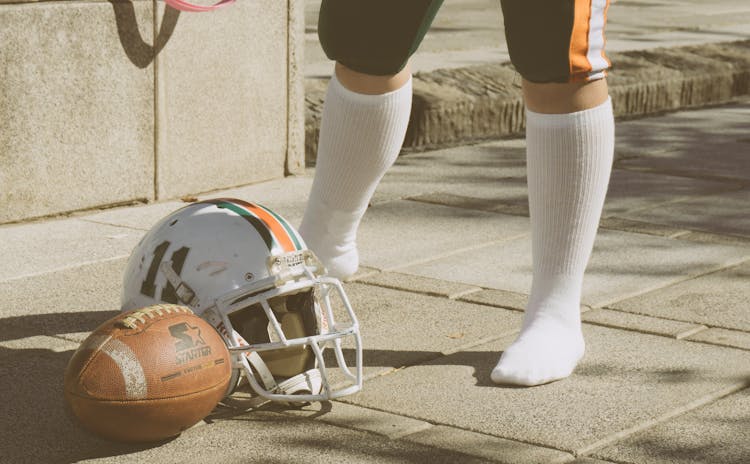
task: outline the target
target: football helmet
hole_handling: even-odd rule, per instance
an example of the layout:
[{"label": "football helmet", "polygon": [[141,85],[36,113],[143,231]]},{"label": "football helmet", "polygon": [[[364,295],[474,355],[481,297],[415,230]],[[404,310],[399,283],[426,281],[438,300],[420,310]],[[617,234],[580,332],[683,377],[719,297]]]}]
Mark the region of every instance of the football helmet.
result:
[{"label": "football helmet", "polygon": [[[243,372],[255,393],[265,400],[292,402],[322,401],[354,393],[362,388],[362,352],[358,321],[339,280],[326,275],[324,267],[312,252],[307,249],[301,236],[285,219],[264,206],[235,199],[222,198],[197,202],[184,207],[162,219],[146,234],[131,254],[125,271],[121,310],[126,311],[159,303],[184,304],[212,324],[223,337],[233,357],[234,376],[232,387],[236,386]],[[342,346],[346,346],[354,363],[349,368]],[[331,347],[333,353],[324,357],[325,347]]]}]

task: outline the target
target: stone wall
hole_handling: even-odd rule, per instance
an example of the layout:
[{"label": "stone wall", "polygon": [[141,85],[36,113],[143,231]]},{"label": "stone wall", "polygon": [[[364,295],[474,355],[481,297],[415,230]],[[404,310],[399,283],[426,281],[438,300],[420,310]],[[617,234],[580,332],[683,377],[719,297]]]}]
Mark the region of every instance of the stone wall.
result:
[{"label": "stone wall", "polygon": [[304,169],[304,112],[302,62],[304,23],[302,0],[244,0],[216,12],[200,14],[180,13],[157,1],[93,1],[85,2],[0,0],[0,224],[79,210],[134,202],[166,199],[275,178]]}]

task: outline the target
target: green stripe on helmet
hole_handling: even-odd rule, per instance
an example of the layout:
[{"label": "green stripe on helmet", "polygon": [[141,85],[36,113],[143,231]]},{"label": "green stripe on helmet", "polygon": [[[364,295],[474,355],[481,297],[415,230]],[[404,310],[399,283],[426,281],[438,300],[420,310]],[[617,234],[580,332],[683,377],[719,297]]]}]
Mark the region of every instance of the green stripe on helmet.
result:
[{"label": "green stripe on helmet", "polygon": [[242,217],[254,227],[263,240],[270,251],[272,250],[275,243],[275,240],[265,224],[258,218],[253,215],[248,211],[230,202],[223,200],[208,200],[205,202],[211,203],[220,208],[229,209]]},{"label": "green stripe on helmet", "polygon": [[293,228],[288,224],[286,220],[268,208],[259,204],[255,204],[263,209],[277,219],[287,232],[291,238],[297,250],[302,250],[303,247],[298,238]]}]

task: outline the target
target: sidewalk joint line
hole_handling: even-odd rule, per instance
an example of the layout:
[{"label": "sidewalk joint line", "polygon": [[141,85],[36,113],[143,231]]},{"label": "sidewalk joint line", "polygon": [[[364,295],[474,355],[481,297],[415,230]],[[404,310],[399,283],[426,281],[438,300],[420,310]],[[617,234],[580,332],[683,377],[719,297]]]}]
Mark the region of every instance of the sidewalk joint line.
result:
[{"label": "sidewalk joint line", "polygon": [[678,340],[682,340],[693,335],[703,331],[708,330],[709,327],[705,325],[700,325],[691,329],[687,330],[684,332],[678,334],[674,337]]},{"label": "sidewalk joint line", "polygon": [[[588,320],[582,320],[582,324],[588,324],[596,326],[621,330],[637,333],[662,337],[674,340],[681,340],[691,335],[708,329],[708,327],[704,325],[699,326],[677,334],[670,334],[633,327],[630,326],[618,325],[614,323]],[[652,317],[647,315],[623,312],[625,314]],[[698,324],[682,321],[671,321],[674,322],[680,322],[697,325]],[[609,308],[599,308],[610,310]]]},{"label": "sidewalk joint line", "polygon": [[102,263],[105,263],[127,258],[131,255],[127,254],[98,260],[85,261],[71,265],[52,269],[50,270],[26,274],[3,280],[0,280],[0,284],[14,282],[20,280],[33,278],[64,271],[75,269],[81,267]]},{"label": "sidewalk joint line", "polygon": [[141,228],[122,224],[117,224],[104,221],[100,221],[84,218],[80,218],[82,221],[90,223],[109,226],[134,230],[141,232],[148,232],[150,229]]},{"label": "sidewalk joint line", "polygon": [[626,310],[606,306],[596,309],[603,309],[620,313],[624,315],[634,315],[650,317],[667,321],[676,322],[686,323],[691,324],[702,325],[706,327],[706,329],[716,328],[720,328],[742,332],[744,332],[740,330],[736,329],[730,329],[726,327],[720,326],[716,326],[709,324],[679,319],[668,317],[660,316],[656,316],[640,312]]},{"label": "sidewalk joint line", "polygon": [[697,180],[705,180],[717,182],[731,182],[736,184],[738,187],[727,191],[742,190],[747,182],[746,178],[718,175],[714,175],[684,170],[662,169],[657,167],[635,166],[629,166],[617,165],[615,169],[620,169],[635,172],[650,173]]},{"label": "sidewalk joint line", "polygon": [[455,300],[462,297],[466,296],[470,294],[476,293],[484,290],[484,288],[480,287],[476,286],[478,287],[464,289],[464,290],[456,292],[452,294],[448,295],[448,299]]},{"label": "sidewalk joint line", "polygon": [[396,271],[414,266],[422,265],[459,254],[509,242],[528,236],[529,232],[524,232],[524,233],[511,236],[507,238],[494,240],[471,246],[460,248],[441,254],[432,257],[414,261],[389,267],[383,267],[382,271]]},{"label": "sidewalk joint line", "polygon": [[617,432],[574,451],[574,455],[578,457],[587,455],[597,450],[625,439],[637,433],[647,430],[674,418],[682,415],[714,402],[725,397],[738,392],[750,386],[750,378],[744,380],[719,390],[712,392],[653,419],[648,420]]},{"label": "sidewalk joint line", "polygon": [[729,260],[728,262],[709,267],[704,271],[677,277],[671,281],[651,287],[646,287],[632,292],[612,300],[606,300],[600,303],[589,305],[595,309],[614,309],[609,306],[640,296],[642,296],[651,292],[668,288],[678,284],[716,273],[735,268],[744,264],[750,261],[750,255],[737,258],[739,260]]},{"label": "sidewalk joint line", "polygon": [[[750,348],[741,347],[733,345],[725,344],[709,340],[684,339],[686,342],[704,344],[726,349],[733,349],[750,352]],[[747,332],[734,330],[735,329],[724,329],[727,330],[733,330],[742,333],[746,335],[750,335]],[[708,327],[708,329],[714,328],[718,328],[723,329],[722,327]]]}]

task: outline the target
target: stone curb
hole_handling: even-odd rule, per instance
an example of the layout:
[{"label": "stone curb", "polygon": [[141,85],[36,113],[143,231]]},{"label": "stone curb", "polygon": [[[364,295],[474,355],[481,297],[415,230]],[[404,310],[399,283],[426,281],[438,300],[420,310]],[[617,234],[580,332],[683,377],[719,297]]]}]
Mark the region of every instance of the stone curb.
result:
[{"label": "stone curb", "polygon": [[[737,97],[750,94],[750,40],[609,54],[614,66],[608,80],[615,116],[619,119],[641,117],[646,115],[728,102]],[[413,82],[414,94],[411,119],[403,147],[405,152],[440,148],[522,134],[525,124],[520,77],[508,62],[442,70],[415,74]],[[306,162],[311,165],[315,161],[322,107],[328,80],[307,79],[305,83],[306,107],[305,138]]]}]

